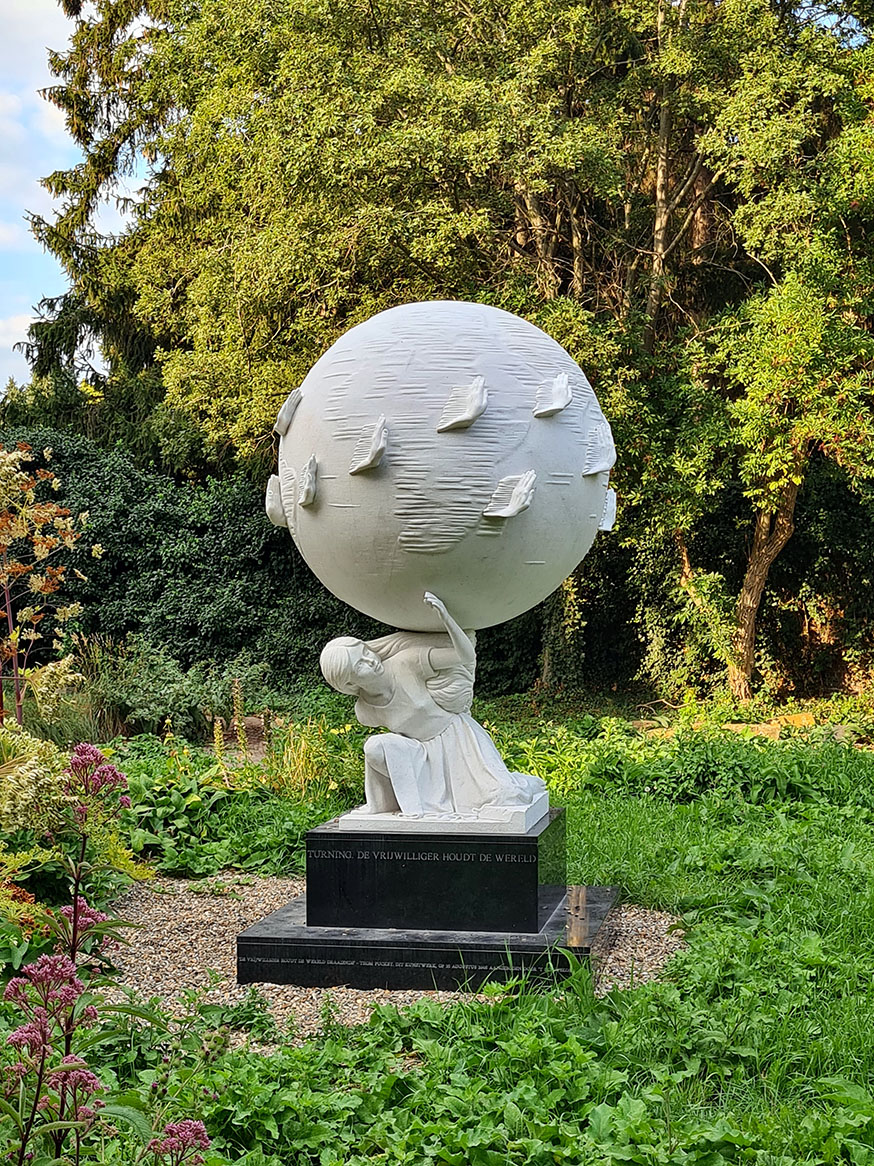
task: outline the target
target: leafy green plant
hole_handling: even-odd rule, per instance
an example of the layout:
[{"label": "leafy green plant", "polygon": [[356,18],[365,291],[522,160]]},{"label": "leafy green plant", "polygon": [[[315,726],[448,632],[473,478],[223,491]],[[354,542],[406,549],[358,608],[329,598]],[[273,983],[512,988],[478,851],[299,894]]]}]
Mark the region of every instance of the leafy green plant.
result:
[{"label": "leafy green plant", "polygon": [[204,696],[197,674],[186,673],[168,653],[135,636],[117,643],[104,635],[77,639],[76,660],[84,676],[92,714],[104,739],[131,732],[157,732],[170,722],[180,734],[194,738],[205,736],[207,721],[203,706]]},{"label": "leafy green plant", "polygon": [[497,726],[495,734],[511,768],[543,776],[556,798],[572,799],[583,791],[660,797],[679,802],[709,796],[752,801],[831,801],[836,804],[874,805],[874,760],[870,753],[856,749],[851,740],[836,740],[832,729],[813,730],[778,741],[707,725],[696,728],[682,723],[676,728],[663,728],[660,735],[638,732],[627,722],[614,718],[603,718],[576,729],[567,724],[546,723],[536,734],[518,735],[511,725]]},{"label": "leafy green plant", "polygon": [[229,848],[208,838],[209,823],[217,805],[228,796],[228,789],[215,787],[193,774],[178,773],[170,782],[155,781],[147,786],[140,784],[131,787],[135,798],[126,818],[132,850],[137,854],[148,853],[155,857],[158,869],[175,872],[182,871],[194,874],[209,873],[228,863],[230,856]]},{"label": "leafy green plant", "polygon": [[[249,763],[232,770],[209,753],[173,739],[165,741],[145,735],[125,743],[119,750],[129,776],[134,805],[123,817],[133,852],[153,862],[159,871],[199,876],[212,875],[226,866],[280,875],[303,869],[303,837],[305,832],[354,802],[354,796],[333,788],[330,776],[318,775],[311,786],[291,792],[282,761],[285,752],[281,736],[274,750],[263,763]],[[327,730],[327,740],[341,742],[335,747],[340,758],[347,755],[346,734],[331,735]]]},{"label": "leafy green plant", "polygon": [[[348,1029],[328,1002],[323,1035],[304,1043],[278,1031],[257,991],[233,1006],[188,993],[179,1022],[138,1001],[89,1032],[100,1052],[102,1083],[148,1127],[139,1135],[102,1133],[108,1160],[141,1135],[144,1146],[177,1114],[196,1114],[210,1140],[210,1161],[272,1166],[318,1157],[337,1166],[365,1166],[381,1155],[386,1161],[484,1163],[615,1161],[731,1166],[744,1161],[803,1166],[819,1161],[864,1161],[874,1150],[874,1101],[871,1097],[874,933],[870,904],[874,882],[874,817],[869,751],[800,736],[777,742],[686,728],[672,737],[645,736],[617,717],[552,723],[538,739],[501,719],[495,727],[505,749],[534,760],[568,785],[569,881],[620,885],[627,900],[680,913],[688,944],[659,981],[597,999],[586,966],[544,991],[524,982],[446,1007],[427,999],[410,1008],[378,1006],[369,1025]],[[144,793],[152,780],[226,789],[198,846],[235,838],[232,860],[266,871],[273,852],[287,865],[308,814],[321,822],[330,807],[279,796],[256,783],[256,765],[228,771],[243,787],[219,787],[214,757],[176,742],[143,737],[119,747],[134,788]],[[259,1048],[229,1047],[224,1025],[245,1030]],[[353,734],[326,735],[342,757]],[[10,1026],[10,1005],[0,1003],[0,1029]]]},{"label": "leafy green plant", "polygon": [[[117,772],[94,746],[79,744],[68,757],[50,743],[33,738],[22,730],[0,725],[0,832],[0,880],[13,882],[17,886],[25,886],[43,901],[65,900],[69,872],[75,866],[86,880],[89,894],[100,896],[116,891],[119,882],[144,875],[123,843],[114,816],[103,811],[98,801],[92,811],[76,784],[76,769],[85,750],[100,758],[100,777],[93,778],[94,784]],[[72,824],[72,814],[91,815],[87,831],[76,830]],[[119,784],[125,779],[119,774],[112,779]]]},{"label": "leafy green plant", "polygon": [[[362,746],[367,733],[358,723],[333,724],[324,716],[303,721],[280,717],[273,721],[271,746],[261,764],[250,772],[258,774],[258,781],[280,795],[312,801],[352,799],[362,796],[363,774]],[[240,776],[244,778],[245,768]]]}]

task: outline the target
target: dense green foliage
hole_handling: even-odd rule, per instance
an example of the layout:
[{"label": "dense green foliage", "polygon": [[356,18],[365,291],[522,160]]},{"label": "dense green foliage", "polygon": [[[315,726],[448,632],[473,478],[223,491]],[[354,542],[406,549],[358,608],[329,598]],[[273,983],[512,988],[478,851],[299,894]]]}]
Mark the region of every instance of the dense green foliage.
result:
[{"label": "dense green foliage", "polygon": [[[868,9],[842,0],[823,8],[767,0],[495,3],[328,5],[316,0],[113,0],[94,8],[63,0],[77,20],[71,45],[51,57],[59,83],[50,93],[85,155],[80,165],[46,179],[59,204],[54,220],[35,219],[35,232],[68,268],[73,290],[50,303],[32,333],[33,383],[6,401],[5,422],[68,426],[171,470],[198,476],[243,464],[262,478],[271,460],[270,426],[277,407],[318,355],[345,329],[383,307],[428,297],[476,298],[520,312],[555,336],[587,369],[617,436],[621,548],[601,564],[643,629],[642,672],[673,693],[704,671],[748,698],[753,672],[772,686],[806,684],[810,666],[831,681],[862,663],[845,593],[862,591],[866,567],[854,560],[850,586],[787,568],[766,592],[797,526],[825,557],[830,549],[805,502],[853,507],[870,530],[870,509],[850,498],[872,475],[872,239],[874,139]],[[549,610],[544,678],[555,683],[574,677],[587,585],[578,581]],[[136,168],[146,177],[121,236],[100,238],[93,211],[118,178]],[[83,374],[82,343],[100,344],[109,372]],[[756,657],[756,626],[764,595],[768,627]],[[202,510],[217,505],[208,487]]]},{"label": "dense green foliage", "polygon": [[[874,943],[874,827],[870,751],[834,739],[834,727],[819,726],[778,743],[721,732],[715,722],[695,734],[687,725],[673,737],[641,734],[619,719],[580,714],[541,726],[530,707],[518,699],[488,708],[507,753],[536,766],[569,805],[569,880],[621,886],[624,899],[682,914],[688,944],[661,981],[595,1000],[585,967],[557,986],[515,985],[445,1007],[426,1000],[410,1008],[380,1005],[368,1026],[345,1030],[326,1003],[323,1036],[295,1044],[277,1029],[255,992],[234,1008],[189,994],[182,1023],[142,1003],[88,1031],[87,1040],[99,1054],[102,1080],[126,1115],[95,1157],[87,1150],[81,1161],[131,1163],[151,1131],[156,1097],[162,1120],[203,1119],[211,1139],[208,1166],[308,1166],[435,1162],[482,1166],[594,1162],[674,1165],[868,1163],[874,1153],[874,1100],[871,1095]],[[333,811],[338,794],[321,784],[310,799],[273,790],[287,742],[283,737],[262,765],[235,769],[235,786],[205,815],[196,799],[219,787],[208,774],[215,761],[174,741],[134,740],[121,753],[135,796],[132,818],[148,803],[157,843],[148,848],[163,865],[187,829],[190,849],[211,870],[220,829],[206,823],[233,810],[245,827],[229,833],[222,858],[248,870],[276,870],[266,845],[259,859],[247,834],[272,831],[284,804],[299,817]],[[359,730],[345,731],[346,704],[336,696],[313,690],[300,707],[321,720],[299,723],[298,733],[321,733],[329,759],[324,776],[356,781],[348,762],[359,753]],[[218,1025],[249,1030],[258,1050],[229,1049]],[[860,704],[847,733],[870,741],[874,722]],[[0,1033],[16,1024],[11,1003],[0,1003]],[[167,808],[170,787],[192,802]],[[219,893],[233,893],[232,877],[213,883]],[[262,793],[254,799],[245,787],[260,775]]]},{"label": "dense green foliage", "polygon": [[129,777],[133,806],[121,816],[132,850],[164,873],[201,876],[215,874],[227,867],[278,875],[304,871],[304,832],[358,803],[362,792],[360,749],[363,734],[354,734],[355,752],[329,734],[320,734],[322,744],[338,743],[332,751],[322,750],[319,760],[326,762],[326,773],[309,788],[304,782],[296,795],[270,784],[273,774],[270,764],[244,766],[230,774],[214,755],[180,744],[170,750],[158,738],[136,737],[121,747],[117,758]]},{"label": "dense green foliage", "polygon": [[[135,465],[123,448],[107,450],[70,432],[29,427],[2,430],[3,441],[27,440],[39,457],[48,446],[62,485],[59,497],[73,512],[89,512],[88,537],[70,555],[64,596],[83,603],[79,630],[118,642],[132,634],[143,639],[122,658],[103,652],[94,662],[95,698],[104,715],[99,735],[110,736],[124,726],[133,731],[156,731],[169,714],[179,732],[194,734],[203,729],[203,707],[227,715],[220,702],[230,673],[251,677],[253,689],[275,690],[291,679],[314,674],[321,645],[334,633],[375,634],[377,627],[340,603],[321,587],[301,561],[289,537],[265,521],[261,488],[242,474],[195,484]],[[690,618],[683,594],[665,578],[666,547],[660,537],[641,538],[633,549],[602,535],[574,579],[571,592],[505,626],[479,634],[478,690],[485,693],[527,690],[536,678],[545,618],[558,606],[558,617],[545,620],[560,645],[553,671],[556,684],[593,689],[627,688],[638,673],[664,694],[706,689],[719,675],[706,667],[708,629]],[[769,693],[809,695],[858,681],[868,671],[874,622],[874,590],[865,583],[874,552],[874,525],[869,504],[849,490],[840,472],[823,460],[809,476],[798,502],[799,530],[772,571],[760,636],[760,669]],[[742,537],[726,504],[690,543],[694,553],[718,563],[730,581],[735,579]],[[94,542],[104,547],[101,560],[90,555]]]},{"label": "dense green foliage", "polygon": [[[100,726],[110,736],[121,724],[136,731],[157,731],[166,715],[174,718],[177,730],[191,734],[203,727],[202,706],[225,715],[218,684],[228,694],[228,674],[250,676],[255,687],[272,691],[302,676],[313,677],[323,642],[340,631],[377,636],[382,627],[344,605],[321,586],[302,561],[286,531],[273,527],[264,514],[263,491],[241,474],[194,484],[133,465],[123,449],[103,450],[87,439],[62,431],[29,428],[3,430],[2,437],[8,444],[25,439],[34,449],[36,464],[42,464],[47,447],[62,487],[55,496],[74,512],[88,514],[87,539],[65,556],[70,568],[64,594],[84,605],[76,622],[80,631],[118,642],[132,634],[141,639],[121,655],[94,647],[94,678],[100,705],[118,709],[118,720]],[[540,632],[536,614],[483,634],[480,644],[480,680],[488,691],[526,688],[534,679]],[[104,548],[99,560],[90,553],[93,543]],[[193,677],[184,671],[202,665]]]},{"label": "dense green foliage", "polygon": [[[14,429],[3,434],[9,442],[27,437],[36,451],[52,448],[52,463],[62,480],[61,498],[73,511],[88,513],[88,545],[74,550],[67,559],[78,574],[69,583],[70,594],[82,603],[81,630],[119,639],[134,631],[187,667],[199,661],[226,661],[244,654],[287,679],[302,669],[310,672],[329,628],[345,619],[360,620],[317,584],[301,560],[287,534],[271,526],[264,515],[262,495],[241,475],[193,486],[132,465],[122,449],[103,451],[85,439],[54,431]],[[153,679],[154,698],[163,702],[163,713],[173,711],[161,677]],[[100,543],[105,553],[97,560],[90,554],[90,544]],[[119,676],[108,678],[118,687]]]}]

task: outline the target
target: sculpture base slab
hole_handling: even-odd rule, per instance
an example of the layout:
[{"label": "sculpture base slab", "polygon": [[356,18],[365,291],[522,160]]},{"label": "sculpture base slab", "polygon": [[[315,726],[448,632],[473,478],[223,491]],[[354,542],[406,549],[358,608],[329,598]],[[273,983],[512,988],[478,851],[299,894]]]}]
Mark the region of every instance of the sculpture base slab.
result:
[{"label": "sculpture base slab", "polygon": [[392,928],[511,933],[538,933],[566,893],[565,809],[555,807],[528,831],[513,835],[491,832],[481,825],[477,834],[456,835],[450,822],[444,831],[419,834],[349,830],[340,818],[332,820],[306,833],[307,925],[321,927]]},{"label": "sculpture base slab", "polygon": [[368,814],[363,807],[339,817],[340,827],[345,830],[390,833],[431,834],[458,834],[463,835],[488,833],[497,834],[525,834],[549,812],[549,793],[543,792],[528,806],[502,806],[484,807],[475,817],[441,818],[409,818],[397,813]]},{"label": "sculpture base slab", "polygon": [[586,957],[607,914],[618,898],[618,887],[571,887],[541,929],[533,934],[399,929],[308,927],[305,894],[239,934],[237,941],[237,983],[267,983],[325,987],[343,985],[360,988],[475,990],[487,981],[503,982],[524,974],[536,977],[567,976],[571,969],[568,952],[577,959]]}]

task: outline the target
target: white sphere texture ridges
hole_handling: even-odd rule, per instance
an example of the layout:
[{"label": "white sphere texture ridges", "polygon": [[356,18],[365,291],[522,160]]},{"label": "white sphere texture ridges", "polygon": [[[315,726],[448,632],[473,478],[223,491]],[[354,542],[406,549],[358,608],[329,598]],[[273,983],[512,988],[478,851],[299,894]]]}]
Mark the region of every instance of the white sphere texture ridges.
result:
[{"label": "white sphere texture ridges", "polygon": [[328,589],[356,609],[388,624],[412,631],[438,631],[442,626],[423,600],[425,590],[438,595],[463,627],[477,629],[500,623],[528,610],[558,587],[587,553],[604,516],[610,468],[616,458],[610,430],[584,372],[556,341],[527,321],[497,308],[466,302],[440,301],[409,304],[382,312],[347,332],[320,358],[280,411],[276,429],[280,435],[278,472],[268,490],[267,510],[275,522],[287,525],[305,561]]}]

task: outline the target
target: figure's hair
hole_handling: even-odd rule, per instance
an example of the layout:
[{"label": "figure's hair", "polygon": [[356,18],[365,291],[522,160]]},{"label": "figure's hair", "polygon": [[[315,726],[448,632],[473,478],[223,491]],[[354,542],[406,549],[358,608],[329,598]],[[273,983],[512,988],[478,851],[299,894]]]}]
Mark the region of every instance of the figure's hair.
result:
[{"label": "figure's hair", "polygon": [[331,640],[323,649],[320,656],[320,668],[329,685],[338,691],[350,695],[356,695],[360,688],[354,681],[351,672],[349,649],[364,643],[359,638],[348,636],[343,636]]}]

